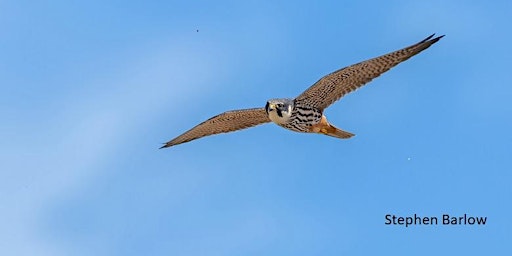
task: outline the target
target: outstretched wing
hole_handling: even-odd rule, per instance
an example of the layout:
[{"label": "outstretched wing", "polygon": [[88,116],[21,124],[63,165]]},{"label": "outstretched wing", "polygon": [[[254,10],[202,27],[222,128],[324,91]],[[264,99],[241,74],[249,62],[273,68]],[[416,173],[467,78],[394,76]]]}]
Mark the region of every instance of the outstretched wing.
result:
[{"label": "outstretched wing", "polygon": [[345,95],[357,89],[398,64],[404,61],[426,49],[441,39],[445,35],[433,38],[433,34],[420,42],[405,48],[368,60],[343,68],[323,77],[313,85],[296,98],[296,102],[304,104],[323,110],[336,101]]},{"label": "outstretched wing", "polygon": [[191,141],[202,137],[221,133],[225,133],[239,130],[251,127],[257,125],[269,122],[271,121],[268,116],[264,108],[255,108],[251,109],[228,111],[213,117],[205,121],[170,141],[160,148],[165,148]]}]

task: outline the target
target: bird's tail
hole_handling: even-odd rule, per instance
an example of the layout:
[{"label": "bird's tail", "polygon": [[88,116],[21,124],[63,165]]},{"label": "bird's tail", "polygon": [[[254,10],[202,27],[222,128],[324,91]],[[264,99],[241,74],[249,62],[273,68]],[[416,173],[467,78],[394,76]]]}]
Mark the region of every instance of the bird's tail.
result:
[{"label": "bird's tail", "polygon": [[353,137],[355,134],[342,130],[330,124],[329,125],[325,130],[326,132],[323,134],[330,136],[342,139],[347,139]]}]

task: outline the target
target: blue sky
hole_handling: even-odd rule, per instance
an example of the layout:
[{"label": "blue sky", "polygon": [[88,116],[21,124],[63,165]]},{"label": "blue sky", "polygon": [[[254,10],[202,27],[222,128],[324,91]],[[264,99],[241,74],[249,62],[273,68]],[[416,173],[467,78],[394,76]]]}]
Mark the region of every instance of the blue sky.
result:
[{"label": "blue sky", "polygon": [[[510,1],[361,1],[347,2],[275,1],[264,3],[253,1],[139,1],[0,1],[0,169],[0,255],[336,255],[403,254],[424,255],[441,254],[492,255],[511,250],[511,189],[512,103]],[[269,124],[235,133],[209,137],[160,151],[157,147],[200,122],[225,110],[263,106],[268,98],[295,97],[322,76],[337,69],[414,43],[433,33],[447,34],[440,42],[331,106],[325,113],[334,124],[357,135],[348,141],[325,136],[297,134]],[[468,215],[489,217],[487,226],[384,226],[386,213],[407,216],[415,214],[423,216]]]}]

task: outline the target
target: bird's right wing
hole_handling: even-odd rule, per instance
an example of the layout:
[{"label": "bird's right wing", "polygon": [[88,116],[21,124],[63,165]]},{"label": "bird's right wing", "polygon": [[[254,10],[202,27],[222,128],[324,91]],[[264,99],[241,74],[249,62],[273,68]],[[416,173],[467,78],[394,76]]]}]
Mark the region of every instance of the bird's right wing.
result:
[{"label": "bird's right wing", "polygon": [[168,142],[160,148],[165,148],[191,141],[202,137],[221,133],[225,133],[239,130],[251,127],[271,121],[268,116],[264,108],[254,108],[250,109],[228,111],[213,117],[205,121],[184,133]]}]

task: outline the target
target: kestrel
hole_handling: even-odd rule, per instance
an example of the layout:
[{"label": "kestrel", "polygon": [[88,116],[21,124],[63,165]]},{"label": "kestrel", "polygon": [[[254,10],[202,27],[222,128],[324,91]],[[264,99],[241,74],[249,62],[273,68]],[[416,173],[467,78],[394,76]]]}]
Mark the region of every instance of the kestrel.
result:
[{"label": "kestrel", "polygon": [[329,123],[323,112],[327,107],[345,95],[359,88],[393,67],[426,49],[441,39],[445,35],[437,37],[433,34],[423,40],[415,44],[393,52],[346,67],[324,76],[304,92],[294,99],[270,99],[264,108],[257,108],[228,111],[213,117],[203,122],[168,142],[160,148],[165,148],[194,140],[205,136],[236,131],[272,121],[280,126],[293,131],[307,133],[317,133],[343,139],[351,138],[354,134],[340,129]]}]

